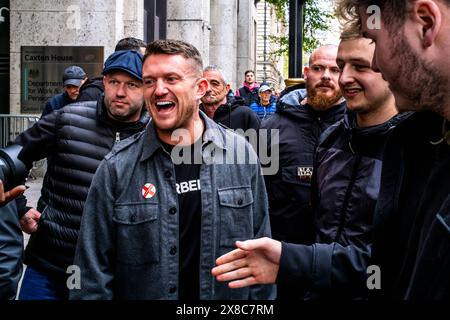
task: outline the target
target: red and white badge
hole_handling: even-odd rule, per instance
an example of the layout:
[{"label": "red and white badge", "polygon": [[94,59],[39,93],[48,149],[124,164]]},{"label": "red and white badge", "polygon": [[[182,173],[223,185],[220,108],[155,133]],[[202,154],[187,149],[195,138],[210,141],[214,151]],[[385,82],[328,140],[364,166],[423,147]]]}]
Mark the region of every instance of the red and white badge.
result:
[{"label": "red and white badge", "polygon": [[142,189],[142,195],[145,199],[149,199],[153,197],[156,193],[156,188],[153,184],[149,183],[146,183]]}]

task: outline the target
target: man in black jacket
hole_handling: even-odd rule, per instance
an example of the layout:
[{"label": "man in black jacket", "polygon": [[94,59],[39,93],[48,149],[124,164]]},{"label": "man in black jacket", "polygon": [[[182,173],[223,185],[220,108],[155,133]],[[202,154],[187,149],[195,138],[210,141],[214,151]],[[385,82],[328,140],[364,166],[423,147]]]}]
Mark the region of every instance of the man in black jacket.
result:
[{"label": "man in black jacket", "polygon": [[[255,255],[244,258],[255,263],[259,273],[268,276],[263,278],[256,275],[256,282],[265,281],[287,284],[293,288],[306,288],[309,292],[306,298],[362,298],[367,296],[367,288],[365,283],[371,250],[372,228],[373,215],[380,184],[382,157],[387,136],[400,119],[397,115],[394,98],[382,76],[370,69],[375,47],[370,41],[345,30],[341,36],[341,41],[337,55],[337,64],[340,69],[339,84],[347,103],[349,111],[342,120],[332,126],[321,136],[315,157],[312,195],[316,233],[315,243],[311,245],[283,243],[270,239],[259,239],[252,243],[245,243],[239,247],[245,249],[231,254],[245,257],[250,245]],[[222,275],[218,280],[230,280],[229,275]],[[229,266],[225,264],[220,272],[226,272]],[[228,261],[229,257],[221,258],[220,264]],[[243,282],[250,285],[249,278]]]},{"label": "man in black jacket", "polygon": [[221,69],[216,66],[212,65],[205,68],[203,72],[203,77],[208,81],[209,87],[205,94],[201,99],[202,103],[199,109],[203,111],[216,122],[220,123],[229,128],[234,130],[241,129],[245,132],[249,129],[257,130],[259,126],[259,119],[255,113],[244,104],[245,103],[243,99],[239,97],[228,97],[227,95],[230,90],[230,85],[225,79],[225,77]]},{"label": "man in black jacket", "polygon": [[450,58],[448,51],[450,44],[449,32],[450,26],[450,0],[430,0],[412,1],[400,0],[378,1],[379,9],[374,11],[373,1],[341,0],[340,11],[352,26],[376,43],[373,69],[381,72],[390,85],[400,112],[411,110],[416,112],[394,129],[386,146],[380,193],[375,214],[372,262],[380,268],[383,284],[381,290],[374,290],[375,295],[384,299],[430,300],[448,301],[450,297],[450,106]]},{"label": "man in black jacket", "polygon": [[[345,111],[345,102],[342,97],[338,83],[339,69],[336,63],[337,46],[322,46],[312,53],[309,66],[305,68],[305,75],[307,86],[307,97],[304,89],[293,90],[281,97],[275,114],[261,123],[261,129],[274,130],[279,130],[279,169],[276,175],[267,175],[265,178],[269,201],[272,234],[275,239],[296,243],[309,243],[313,242],[312,217],[310,202],[310,190],[313,167],[313,157],[320,135],[331,125],[342,118]],[[268,146],[270,147],[272,143],[269,139]]]},{"label": "man in black jacket", "polygon": [[103,70],[105,94],[97,101],[73,103],[44,117],[31,128],[19,135],[15,142],[24,146],[18,157],[29,167],[33,161],[47,157],[48,165],[37,209],[30,209],[21,219],[21,224],[24,231],[32,234],[25,253],[25,263],[27,267],[21,289],[19,299],[65,299],[69,296],[66,281],[68,267],[72,265],[85,200],[94,174],[100,162],[116,143],[138,132],[142,131],[149,119],[144,107],[142,80],[142,55],[134,51],[119,51],[114,53],[107,59]]},{"label": "man in black jacket", "polygon": [[[342,118],[345,111],[346,104],[342,97],[338,83],[339,69],[336,63],[337,46],[328,45],[316,49],[311,56],[308,67],[304,69],[307,90],[300,88],[289,90],[279,100],[276,113],[261,123],[261,129],[267,129],[267,133],[277,129],[279,133],[279,143],[273,142],[271,136],[267,137],[268,152],[273,159],[276,155],[270,154],[279,150],[279,168],[277,174],[264,176],[269,200],[269,209],[273,239],[297,243],[309,244],[313,242],[314,238],[313,218],[310,203],[310,193],[314,154],[320,135],[331,125]],[[279,285],[278,290],[278,299],[302,295],[298,290],[290,290],[289,286]]]}]

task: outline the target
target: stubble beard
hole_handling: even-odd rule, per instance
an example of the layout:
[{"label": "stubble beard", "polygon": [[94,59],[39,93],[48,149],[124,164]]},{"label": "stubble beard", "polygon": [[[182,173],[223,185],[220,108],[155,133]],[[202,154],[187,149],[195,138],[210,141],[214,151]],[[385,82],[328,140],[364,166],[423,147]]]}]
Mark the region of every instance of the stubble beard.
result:
[{"label": "stubble beard", "polygon": [[415,111],[430,110],[442,114],[446,99],[446,93],[449,88],[449,79],[444,75],[442,71],[430,63],[422,60],[407,42],[404,35],[399,32],[393,36],[393,50],[390,58],[402,62],[398,64],[398,70],[392,73],[392,78],[390,82],[391,89],[402,93],[411,102],[411,106],[401,106],[399,111],[406,111],[410,110]]}]

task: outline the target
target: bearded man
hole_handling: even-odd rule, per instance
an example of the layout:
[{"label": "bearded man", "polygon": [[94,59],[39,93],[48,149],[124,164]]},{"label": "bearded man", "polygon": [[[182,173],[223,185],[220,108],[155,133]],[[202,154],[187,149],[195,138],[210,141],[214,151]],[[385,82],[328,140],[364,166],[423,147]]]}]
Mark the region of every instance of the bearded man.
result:
[{"label": "bearded man", "polygon": [[[277,111],[268,119],[262,122],[261,129],[279,130],[279,145],[274,147],[269,141],[268,145],[273,149],[279,148],[279,171],[274,175],[264,177],[268,194],[270,218],[273,238],[282,241],[304,244],[311,244],[314,240],[313,217],[310,202],[310,191],[313,168],[313,158],[320,135],[331,125],[342,119],[346,106],[339,87],[338,80],[340,71],[336,61],[338,47],[333,45],[325,45],[315,50],[310,57],[309,64],[304,70],[307,90],[301,89],[294,88],[281,96]],[[285,295],[300,294],[297,290],[289,294],[288,289],[278,286],[278,297],[282,299]]]}]

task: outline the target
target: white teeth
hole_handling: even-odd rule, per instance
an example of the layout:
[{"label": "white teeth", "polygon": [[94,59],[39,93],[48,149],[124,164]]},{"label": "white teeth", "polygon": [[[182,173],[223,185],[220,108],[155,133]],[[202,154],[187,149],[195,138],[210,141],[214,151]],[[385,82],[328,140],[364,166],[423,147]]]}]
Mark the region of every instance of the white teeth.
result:
[{"label": "white teeth", "polygon": [[171,105],[174,103],[169,101],[165,101],[163,102],[158,102],[155,104],[159,107],[162,107]]}]

